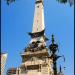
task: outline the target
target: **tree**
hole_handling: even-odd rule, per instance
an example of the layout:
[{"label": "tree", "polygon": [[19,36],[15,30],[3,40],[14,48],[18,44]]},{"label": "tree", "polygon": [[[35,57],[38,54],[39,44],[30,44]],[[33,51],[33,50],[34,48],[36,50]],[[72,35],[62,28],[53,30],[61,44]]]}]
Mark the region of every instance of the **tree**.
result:
[{"label": "tree", "polygon": [[68,3],[69,3],[71,7],[74,3],[74,0],[56,0],[60,3],[65,3],[63,4]]},{"label": "tree", "polygon": [[[74,0],[55,0],[58,1],[60,3],[65,3],[63,4],[68,3],[69,3],[71,7],[74,3]],[[9,4],[15,2],[17,0],[6,0],[6,2],[9,6]]]}]

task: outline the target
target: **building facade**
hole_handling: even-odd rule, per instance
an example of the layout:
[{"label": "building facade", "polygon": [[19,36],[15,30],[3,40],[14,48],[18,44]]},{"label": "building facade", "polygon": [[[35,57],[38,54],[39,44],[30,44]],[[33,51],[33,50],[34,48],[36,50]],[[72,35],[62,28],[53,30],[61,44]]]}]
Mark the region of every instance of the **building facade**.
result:
[{"label": "building facade", "polygon": [[1,53],[1,75],[4,75],[5,66],[7,57],[7,54],[5,53]]}]

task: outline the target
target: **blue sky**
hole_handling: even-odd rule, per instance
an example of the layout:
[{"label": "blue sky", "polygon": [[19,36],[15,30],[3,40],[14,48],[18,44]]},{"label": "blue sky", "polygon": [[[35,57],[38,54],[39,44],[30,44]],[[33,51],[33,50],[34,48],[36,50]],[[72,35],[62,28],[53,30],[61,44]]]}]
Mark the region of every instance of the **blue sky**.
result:
[{"label": "blue sky", "polygon": [[[1,51],[4,52],[8,53],[8,56],[5,68],[5,74],[7,70],[7,69],[11,67],[18,67],[21,63],[21,58],[20,53],[24,51],[23,49],[27,46],[30,40],[31,39],[27,33],[32,31],[33,19],[34,19],[33,15],[34,17],[34,1],[36,0],[16,0],[16,2],[9,5],[10,6],[6,5],[6,4],[4,0],[2,0],[1,9]],[[62,63],[59,64],[63,66],[62,67],[65,65],[66,67],[66,68],[64,71],[63,69],[64,75],[74,75],[74,9],[73,11],[74,6],[70,7],[68,3],[64,5],[65,4],[61,4],[57,2],[55,1],[57,0],[44,0],[44,7],[45,23],[46,30],[45,32],[46,36],[50,39],[48,43],[48,45],[51,41],[51,35],[53,34],[55,35],[56,43],[58,43],[60,52],[59,54],[64,55],[66,59],[65,63],[64,63],[62,59],[58,61]]]}]

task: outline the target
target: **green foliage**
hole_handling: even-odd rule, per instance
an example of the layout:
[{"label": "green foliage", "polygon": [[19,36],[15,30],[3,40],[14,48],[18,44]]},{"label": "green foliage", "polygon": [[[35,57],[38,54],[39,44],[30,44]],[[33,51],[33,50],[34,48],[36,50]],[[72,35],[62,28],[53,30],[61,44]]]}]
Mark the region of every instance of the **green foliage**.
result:
[{"label": "green foliage", "polygon": [[67,0],[57,0],[58,2],[63,3],[67,3]]},{"label": "green foliage", "polygon": [[74,3],[74,0],[56,0],[60,3],[65,3],[63,4],[68,3],[69,3],[71,7]]}]

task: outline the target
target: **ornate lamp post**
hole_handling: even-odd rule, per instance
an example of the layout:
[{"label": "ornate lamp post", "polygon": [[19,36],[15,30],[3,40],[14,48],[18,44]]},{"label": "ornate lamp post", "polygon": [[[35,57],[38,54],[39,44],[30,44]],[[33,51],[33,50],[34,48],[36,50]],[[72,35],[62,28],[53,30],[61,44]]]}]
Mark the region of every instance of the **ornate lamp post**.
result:
[{"label": "ornate lamp post", "polygon": [[50,57],[53,61],[53,67],[54,75],[57,75],[57,59],[61,57],[63,57],[56,54],[56,53],[58,49],[58,44],[55,44],[54,41],[54,35],[52,35],[52,42],[49,46],[49,48],[51,52],[51,56]]}]

